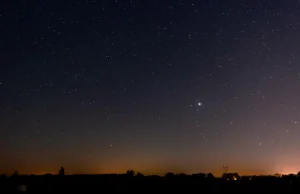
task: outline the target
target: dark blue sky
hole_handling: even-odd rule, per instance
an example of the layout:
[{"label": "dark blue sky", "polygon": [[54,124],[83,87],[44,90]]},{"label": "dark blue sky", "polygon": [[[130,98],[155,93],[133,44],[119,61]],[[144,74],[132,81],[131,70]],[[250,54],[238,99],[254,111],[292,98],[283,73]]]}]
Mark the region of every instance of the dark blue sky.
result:
[{"label": "dark blue sky", "polygon": [[300,73],[299,58],[300,32],[299,19],[299,1],[216,1],[143,0],[61,1],[28,1],[1,2],[0,11],[0,65],[0,149],[2,172],[10,173],[17,169],[22,173],[36,173],[55,172],[62,164],[69,173],[106,173],[123,172],[130,168],[146,173],[185,172],[206,172],[221,173],[223,164],[229,165],[229,171],[237,171],[243,174],[288,173],[300,170],[299,144]]}]

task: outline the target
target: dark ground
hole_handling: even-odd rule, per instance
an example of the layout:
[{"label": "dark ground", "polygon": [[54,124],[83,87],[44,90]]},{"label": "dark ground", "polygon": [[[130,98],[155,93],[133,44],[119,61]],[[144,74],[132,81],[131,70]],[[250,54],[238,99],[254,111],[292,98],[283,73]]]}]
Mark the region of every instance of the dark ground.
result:
[{"label": "dark ground", "polygon": [[285,193],[289,192],[300,193],[300,179],[295,176],[289,176],[281,178],[273,177],[253,177],[249,181],[249,177],[234,181],[229,181],[213,178],[208,179],[208,178],[198,176],[177,176],[166,178],[167,177],[151,176],[129,176],[124,174],[122,175],[69,175],[61,176],[57,175],[29,176],[15,176],[9,177],[1,176],[0,193],[7,192],[12,192],[24,189],[26,184],[26,190],[29,192],[72,192],[117,192],[144,193],[158,193],[165,192],[169,193],[173,192],[178,193],[199,193],[242,192],[277,192],[275,193],[281,192]]}]

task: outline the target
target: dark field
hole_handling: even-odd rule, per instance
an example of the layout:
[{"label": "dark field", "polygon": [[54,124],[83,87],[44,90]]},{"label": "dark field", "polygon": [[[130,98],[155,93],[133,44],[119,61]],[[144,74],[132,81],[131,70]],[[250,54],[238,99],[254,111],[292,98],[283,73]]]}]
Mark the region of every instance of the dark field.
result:
[{"label": "dark field", "polygon": [[193,175],[189,176],[185,175],[176,175],[168,177],[152,176],[129,176],[125,174],[120,175],[67,175],[63,176],[55,175],[49,175],[37,176],[33,175],[29,176],[23,176],[1,177],[0,193],[7,192],[15,192],[23,190],[29,192],[83,192],[103,192],[107,193],[116,192],[145,193],[168,193],[172,192],[177,193],[206,193],[237,192],[284,192],[282,193],[292,192],[296,193],[300,191],[300,178],[294,175],[286,176],[280,178],[271,176],[261,177],[240,177],[239,180],[225,180],[217,178],[209,178],[199,175]]}]

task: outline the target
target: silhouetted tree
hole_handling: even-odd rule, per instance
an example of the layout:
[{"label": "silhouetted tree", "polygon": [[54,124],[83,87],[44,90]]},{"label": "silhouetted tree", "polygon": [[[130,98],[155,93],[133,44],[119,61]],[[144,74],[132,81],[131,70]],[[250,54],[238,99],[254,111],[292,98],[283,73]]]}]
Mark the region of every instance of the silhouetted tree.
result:
[{"label": "silhouetted tree", "polygon": [[174,173],[170,172],[168,172],[167,174],[166,172],[165,178],[168,179],[174,179],[176,175]]},{"label": "silhouetted tree", "polygon": [[59,171],[59,175],[61,175],[61,176],[65,175],[65,171],[64,167],[61,167]]},{"label": "silhouetted tree", "polygon": [[211,180],[215,179],[214,175],[212,173],[208,173],[206,176],[207,179]]},{"label": "silhouetted tree", "polygon": [[284,175],[283,174],[282,179],[291,181],[296,179],[298,177],[294,174],[287,174],[289,175]]},{"label": "silhouetted tree", "polygon": [[16,169],[12,175],[14,177],[18,176],[19,174],[19,173]]},{"label": "silhouetted tree", "polygon": [[5,179],[6,178],[6,174],[1,174],[0,177],[0,179]]},{"label": "silhouetted tree", "polygon": [[144,177],[144,175],[142,173],[138,172],[136,174],[137,177]]},{"label": "silhouetted tree", "polygon": [[300,170],[297,174],[297,177],[300,178]]},{"label": "silhouetted tree", "polygon": [[238,173],[233,173],[234,176],[236,180],[240,180],[240,177]]},{"label": "silhouetted tree", "polygon": [[238,173],[223,173],[222,178],[224,180],[232,181],[239,180],[240,180],[240,177]]},{"label": "silhouetted tree", "polygon": [[129,170],[127,170],[126,174],[125,172],[126,175],[131,177],[135,176],[135,171],[131,169]]},{"label": "silhouetted tree", "polygon": [[205,179],[206,178],[206,174],[204,173],[199,173],[195,174],[192,174],[193,177],[197,179]]},{"label": "silhouetted tree", "polygon": [[280,178],[282,175],[278,173],[274,174],[274,176]]},{"label": "silhouetted tree", "polygon": [[184,173],[179,173],[177,176],[181,178],[186,178],[188,176]]}]

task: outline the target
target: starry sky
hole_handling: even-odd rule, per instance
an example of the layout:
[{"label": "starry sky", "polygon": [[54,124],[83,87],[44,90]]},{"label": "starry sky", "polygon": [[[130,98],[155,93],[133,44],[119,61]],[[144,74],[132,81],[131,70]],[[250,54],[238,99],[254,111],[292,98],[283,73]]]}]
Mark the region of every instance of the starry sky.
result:
[{"label": "starry sky", "polygon": [[24,0],[2,2],[0,8],[0,163],[0,173],[11,173],[15,170],[29,174],[56,173],[60,166],[64,166],[67,173],[122,173],[131,168],[146,174],[164,174],[168,171],[190,173],[211,172],[218,176],[223,172],[222,165],[228,165],[228,170],[242,174],[268,174],[297,172],[300,168],[300,89],[299,47],[300,43],[300,2],[295,0],[244,1],[194,0],[65,0],[25,1]]}]

